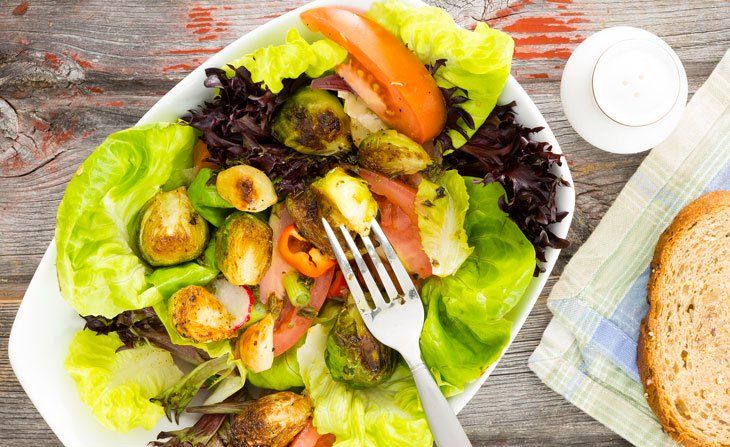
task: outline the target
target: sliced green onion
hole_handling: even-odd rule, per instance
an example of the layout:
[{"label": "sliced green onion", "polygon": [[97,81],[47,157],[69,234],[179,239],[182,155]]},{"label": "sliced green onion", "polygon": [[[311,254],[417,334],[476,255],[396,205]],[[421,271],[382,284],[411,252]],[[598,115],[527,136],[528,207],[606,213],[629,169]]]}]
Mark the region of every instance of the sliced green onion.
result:
[{"label": "sliced green onion", "polygon": [[311,297],[308,285],[303,281],[300,280],[300,275],[296,272],[289,272],[284,277],[284,286],[288,297],[292,305],[298,308],[307,307],[310,303]]}]

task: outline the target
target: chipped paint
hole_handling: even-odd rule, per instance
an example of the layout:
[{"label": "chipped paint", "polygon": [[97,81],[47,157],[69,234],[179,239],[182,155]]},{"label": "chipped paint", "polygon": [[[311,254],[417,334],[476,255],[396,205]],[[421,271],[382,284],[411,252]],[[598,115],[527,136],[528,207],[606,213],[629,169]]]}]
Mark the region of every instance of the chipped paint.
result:
[{"label": "chipped paint", "polygon": [[568,49],[560,48],[555,48],[557,49],[552,49],[540,51],[518,50],[515,50],[514,57],[518,59],[568,59],[572,53],[572,50]]},{"label": "chipped paint", "polygon": [[566,21],[562,19],[554,17],[524,17],[516,20],[511,24],[503,27],[502,30],[512,33],[533,33],[540,32],[544,33],[548,32],[567,31],[578,31],[577,27],[571,25]]},{"label": "chipped paint", "polygon": [[204,6],[198,3],[194,3],[188,10],[188,21],[185,28],[191,31],[197,41],[203,42],[218,39],[220,35],[228,30],[229,22],[218,20],[214,17],[214,12],[222,8],[218,6]]},{"label": "chipped paint", "polygon": [[93,68],[93,64],[90,62],[81,58],[77,53],[71,53],[70,56],[78,65],[85,69],[89,69]]},{"label": "chipped paint", "polygon": [[164,72],[179,71],[192,71],[195,67],[195,66],[185,63],[182,63],[178,64],[165,67],[161,70]]},{"label": "chipped paint", "polygon": [[[511,34],[515,42],[515,49],[514,58],[518,60],[540,60],[567,59],[577,45],[587,37],[591,22],[582,12],[569,10],[579,5],[571,0],[546,0],[538,5],[528,1],[519,1],[505,10],[499,10],[495,14],[493,26]],[[525,75],[526,78],[539,79],[546,73],[534,73],[530,75]],[[514,9],[520,10],[520,15],[514,15]],[[551,72],[547,76],[555,74]]]}]

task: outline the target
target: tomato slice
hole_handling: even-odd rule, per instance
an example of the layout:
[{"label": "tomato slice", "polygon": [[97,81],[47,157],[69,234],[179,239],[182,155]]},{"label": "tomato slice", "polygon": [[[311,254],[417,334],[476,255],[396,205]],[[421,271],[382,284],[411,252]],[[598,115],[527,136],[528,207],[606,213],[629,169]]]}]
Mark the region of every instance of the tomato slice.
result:
[{"label": "tomato slice", "polygon": [[420,143],[430,140],[437,136],[444,127],[446,116],[444,99],[435,81],[417,57],[397,38],[383,27],[367,17],[361,12],[341,7],[332,6],[309,9],[300,16],[305,25],[312,30],[321,33],[346,49],[350,56],[346,62],[337,68],[338,72],[375,113],[390,126]]},{"label": "tomato slice", "polygon": [[360,167],[359,174],[368,184],[371,190],[376,196],[381,215],[381,227],[408,271],[417,274],[421,279],[432,275],[432,267],[430,261],[423,248],[418,227],[418,219],[415,209],[416,189],[399,181],[391,179],[380,174]]},{"label": "tomato slice", "polygon": [[346,298],[349,292],[346,281],[342,272],[340,269],[337,269],[335,273],[334,278],[330,287],[328,291],[327,298],[343,299]]},{"label": "tomato slice", "polygon": [[359,176],[367,182],[372,192],[385,197],[392,203],[401,208],[411,220],[416,228],[418,224],[417,215],[415,211],[416,189],[399,181],[391,179],[378,173],[360,167],[359,172]]},{"label": "tomato slice", "polygon": [[307,426],[295,437],[289,445],[289,447],[331,447],[334,443],[336,439],[334,435],[330,434],[320,435],[310,421]]},{"label": "tomato slice", "polygon": [[[290,264],[288,264],[279,251],[276,245],[273,248],[271,264],[261,280],[259,284],[259,294],[261,300],[265,305],[272,294],[277,298],[282,299],[285,297],[285,291],[283,281],[284,276],[288,273],[295,270]],[[286,228],[294,223],[286,208],[282,206],[270,214],[269,224],[273,232],[273,239],[278,241],[281,235]]]},{"label": "tomato slice", "polygon": [[381,214],[381,227],[383,231],[406,268],[409,272],[417,274],[419,278],[425,278],[432,275],[432,266],[428,257],[423,249],[418,228],[401,208],[384,197],[380,196],[376,196]]},{"label": "tomato slice", "polygon": [[[285,305],[280,315],[274,330],[274,355],[278,356],[296,344],[299,339],[304,335],[312,324],[313,320],[299,314],[297,309],[292,306],[287,299]],[[315,311],[319,311],[325,300],[334,275],[334,268],[330,268],[327,272],[315,279],[310,290],[311,298],[310,305]]]}]

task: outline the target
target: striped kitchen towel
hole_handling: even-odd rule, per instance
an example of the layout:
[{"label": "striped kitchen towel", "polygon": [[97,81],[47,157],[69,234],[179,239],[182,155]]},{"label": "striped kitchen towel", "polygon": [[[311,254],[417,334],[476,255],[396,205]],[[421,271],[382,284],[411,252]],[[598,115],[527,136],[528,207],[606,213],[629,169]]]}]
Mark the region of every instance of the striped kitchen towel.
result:
[{"label": "striped kitchen towel", "polygon": [[663,431],[646,402],[636,366],[636,350],[640,324],[647,310],[646,293],[650,262],[658,237],[683,207],[695,198],[711,190],[730,189],[730,51],[728,51],[712,74],[691,100],[679,125],[666,141],[652,150],[626,185],[591,236],[572,258],[548,298],[548,307],[554,315],[539,345],[529,360],[529,366],[547,386],[633,444],[642,447],[671,446],[675,444]]}]

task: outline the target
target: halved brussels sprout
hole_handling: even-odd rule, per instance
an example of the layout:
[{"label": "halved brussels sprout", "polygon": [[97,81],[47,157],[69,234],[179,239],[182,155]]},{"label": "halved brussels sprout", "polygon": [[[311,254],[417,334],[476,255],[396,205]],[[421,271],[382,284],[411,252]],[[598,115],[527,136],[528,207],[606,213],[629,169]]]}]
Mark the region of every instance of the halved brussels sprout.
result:
[{"label": "halved brussels sprout", "polygon": [[289,391],[285,391],[268,395],[247,404],[241,412],[234,417],[230,430],[231,439],[234,447],[286,447],[293,439],[307,424],[312,416],[313,407],[309,398]]},{"label": "halved brussels sprout", "polygon": [[194,209],[184,187],[180,187],[174,190],[158,193],[142,209],[139,219],[139,227],[137,233],[137,243],[141,257],[152,266],[168,266],[193,260],[203,252],[208,241],[209,233],[207,223]]},{"label": "halved brussels sprout", "polygon": [[358,159],[360,165],[380,172],[389,176],[405,174],[414,174],[427,168],[432,162],[431,158],[421,145],[392,129],[378,131],[368,136],[359,144]]},{"label": "halved brussels sprout", "polygon": [[326,156],[344,152],[352,149],[350,134],[350,120],[338,99],[333,95],[323,90],[316,90],[306,87],[301,89],[285,102],[274,118],[271,128],[272,135],[283,144],[299,152],[306,154]]},{"label": "halved brussels sprout", "polygon": [[343,225],[350,230],[366,236],[369,232],[371,220],[376,217],[378,210],[377,204],[370,191],[367,183],[363,180],[349,175],[340,166],[332,169],[323,177],[314,182],[311,186],[313,190],[317,195],[321,206],[322,215],[327,217],[335,225]]},{"label": "halved brussels sprout", "polygon": [[240,212],[231,215],[226,219],[216,235],[216,246],[215,250],[216,264],[230,283],[237,285],[257,285],[270,265],[273,246],[272,240],[273,234],[272,230],[268,225],[252,215]]},{"label": "halved brussels sprout", "polygon": [[258,169],[247,165],[237,165],[222,171],[218,173],[216,180],[216,188],[220,196],[239,210],[250,212],[259,212],[268,208],[277,202],[278,198],[272,182],[265,173]]},{"label": "halved brussels sprout", "polygon": [[333,379],[356,389],[372,387],[386,381],[394,372],[397,362],[397,357],[395,351],[379,342],[369,331],[365,325],[355,305],[350,300],[341,310],[333,327],[328,336],[325,354],[325,361]]},{"label": "halved brussels sprout", "polygon": [[299,194],[287,196],[286,202],[286,208],[300,233],[305,238],[324,254],[334,259],[334,253],[321,222],[321,215],[316,196],[311,188],[307,188]]},{"label": "halved brussels sprout", "polygon": [[203,286],[191,285],[178,290],[170,299],[170,309],[173,325],[180,335],[199,343],[205,343],[223,340],[234,337],[236,332],[233,328],[234,318],[217,298]]}]

